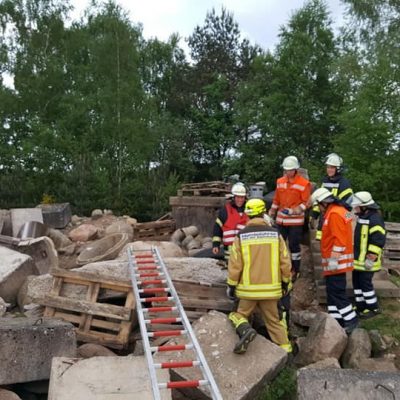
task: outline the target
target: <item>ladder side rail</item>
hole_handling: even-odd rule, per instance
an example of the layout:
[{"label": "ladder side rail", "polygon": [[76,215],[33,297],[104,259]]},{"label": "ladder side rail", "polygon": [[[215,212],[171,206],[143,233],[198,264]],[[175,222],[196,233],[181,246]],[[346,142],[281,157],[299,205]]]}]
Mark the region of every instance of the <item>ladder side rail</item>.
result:
[{"label": "ladder side rail", "polygon": [[201,369],[203,370],[203,374],[209,382],[212,396],[213,396],[213,400],[223,400],[222,396],[216,383],[213,375],[210,369],[199,344],[181,302],[173,284],[172,280],[169,275],[168,271],[160,255],[158,248],[153,246],[152,248],[161,267],[164,273],[164,277],[167,281],[172,296],[175,300],[177,308],[182,319],[182,323],[189,336],[192,341],[195,351],[201,363]]},{"label": "ladder side rail", "polygon": [[146,324],[142,310],[142,306],[137,284],[137,279],[135,274],[134,265],[131,249],[128,246],[128,263],[131,276],[132,284],[133,291],[135,296],[137,312],[141,334],[144,345],[148,367],[149,372],[151,380],[153,395],[154,400],[161,400],[161,399],[156,372],[152,361],[153,359],[150,347],[150,344],[146,328]]}]

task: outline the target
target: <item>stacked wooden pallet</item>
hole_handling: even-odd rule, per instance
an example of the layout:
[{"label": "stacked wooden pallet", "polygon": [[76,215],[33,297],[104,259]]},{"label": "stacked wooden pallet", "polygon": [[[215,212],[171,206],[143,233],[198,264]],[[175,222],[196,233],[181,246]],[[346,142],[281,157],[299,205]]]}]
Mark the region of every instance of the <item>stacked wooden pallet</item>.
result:
[{"label": "stacked wooden pallet", "polygon": [[212,182],[193,183],[183,184],[180,190],[178,190],[178,196],[215,196],[213,197],[224,196],[230,193],[231,188],[231,184],[221,181],[210,181]]},{"label": "stacked wooden pallet", "polygon": [[135,225],[134,230],[134,240],[140,240],[144,241],[148,240],[163,241],[168,241],[173,233],[176,229],[176,225],[175,220],[172,219],[168,220],[161,220],[143,223],[139,223]]},{"label": "stacked wooden pallet", "polygon": [[395,275],[397,270],[397,275],[400,275],[400,223],[392,223],[390,222],[385,224],[386,232],[387,230],[386,244],[384,249],[383,262],[384,267],[388,269],[390,273],[392,270]]},{"label": "stacked wooden pallet", "polygon": [[[57,269],[51,272],[54,277],[52,291],[41,300],[42,305],[46,306],[44,316],[48,317],[59,318],[72,323],[76,328],[77,341],[96,343],[113,348],[120,349],[126,348],[129,343],[129,336],[133,326],[137,324],[137,317],[134,311],[135,302],[130,281],[88,272]],[[75,285],[86,289],[86,296],[82,298],[73,298],[65,296],[64,291],[66,285]],[[123,305],[108,304],[105,300],[99,301],[100,291],[110,291]]]}]

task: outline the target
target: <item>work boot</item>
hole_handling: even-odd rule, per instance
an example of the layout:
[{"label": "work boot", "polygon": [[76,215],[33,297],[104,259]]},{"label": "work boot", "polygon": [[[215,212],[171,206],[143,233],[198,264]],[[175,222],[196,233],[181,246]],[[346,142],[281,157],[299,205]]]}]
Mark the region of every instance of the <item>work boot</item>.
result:
[{"label": "work boot", "polygon": [[247,323],[243,323],[236,328],[236,331],[239,337],[239,341],[236,344],[234,348],[233,352],[237,354],[242,354],[246,352],[249,345],[251,341],[253,341],[257,334],[257,332]]},{"label": "work boot", "polygon": [[381,309],[378,308],[373,310],[368,309],[364,309],[361,313],[358,314],[358,317],[361,319],[369,319],[374,317],[379,314],[381,314]]}]

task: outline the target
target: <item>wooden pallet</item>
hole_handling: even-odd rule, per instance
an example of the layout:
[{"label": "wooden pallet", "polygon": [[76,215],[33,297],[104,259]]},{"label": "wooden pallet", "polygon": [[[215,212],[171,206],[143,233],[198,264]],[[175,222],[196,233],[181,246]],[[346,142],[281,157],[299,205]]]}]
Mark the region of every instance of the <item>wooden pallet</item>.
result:
[{"label": "wooden pallet", "polygon": [[175,220],[161,220],[144,223],[139,223],[135,225],[134,230],[134,240],[141,240],[143,241],[148,240],[163,241],[168,241],[173,232],[176,230],[176,225]]},{"label": "wooden pallet", "polygon": [[[52,271],[53,278],[53,286],[51,291],[40,303],[45,306],[44,317],[59,318],[72,323],[76,328],[77,341],[94,343],[118,349],[122,349],[128,346],[130,332],[132,328],[138,321],[134,311],[135,301],[130,280],[116,280],[115,278],[89,272],[57,269]],[[85,298],[80,299],[70,298],[63,295],[63,288],[68,284],[82,286],[87,289]],[[99,294],[101,290],[111,291],[116,294],[123,297],[123,306],[99,302]]]},{"label": "wooden pallet", "polygon": [[211,181],[213,182],[191,183],[182,185],[181,189],[177,191],[177,195],[180,196],[225,196],[226,194],[230,194],[231,190],[231,185],[228,183],[220,181]]},{"label": "wooden pallet", "polygon": [[182,280],[173,280],[174,285],[179,297],[188,317],[192,321],[211,310],[217,310],[226,313],[232,312],[233,303],[226,296],[226,285],[220,284],[205,284],[196,281]]}]

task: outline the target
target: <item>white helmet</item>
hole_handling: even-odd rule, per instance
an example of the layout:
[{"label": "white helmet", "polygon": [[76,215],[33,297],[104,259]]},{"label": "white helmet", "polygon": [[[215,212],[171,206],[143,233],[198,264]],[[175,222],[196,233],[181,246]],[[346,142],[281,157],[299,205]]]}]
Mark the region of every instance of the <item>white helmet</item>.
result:
[{"label": "white helmet", "polygon": [[284,170],[292,170],[296,169],[296,170],[300,168],[300,165],[298,160],[297,157],[293,156],[287,156],[283,161],[282,166]]},{"label": "white helmet", "polygon": [[334,198],[331,192],[326,188],[322,187],[317,189],[312,193],[311,200],[312,204],[315,205],[322,202],[330,203],[334,201]]},{"label": "white helmet", "polygon": [[335,153],[331,153],[326,157],[326,161],[325,164],[331,166],[333,166],[339,169],[343,166],[343,160],[339,155]]},{"label": "white helmet", "polygon": [[231,192],[233,196],[246,196],[247,193],[246,188],[244,184],[240,182],[236,183],[232,186]]},{"label": "white helmet", "polygon": [[375,201],[373,200],[372,196],[369,192],[365,191],[361,191],[356,193],[355,193],[352,198],[351,206],[353,207],[360,206],[366,206],[375,205]]}]

